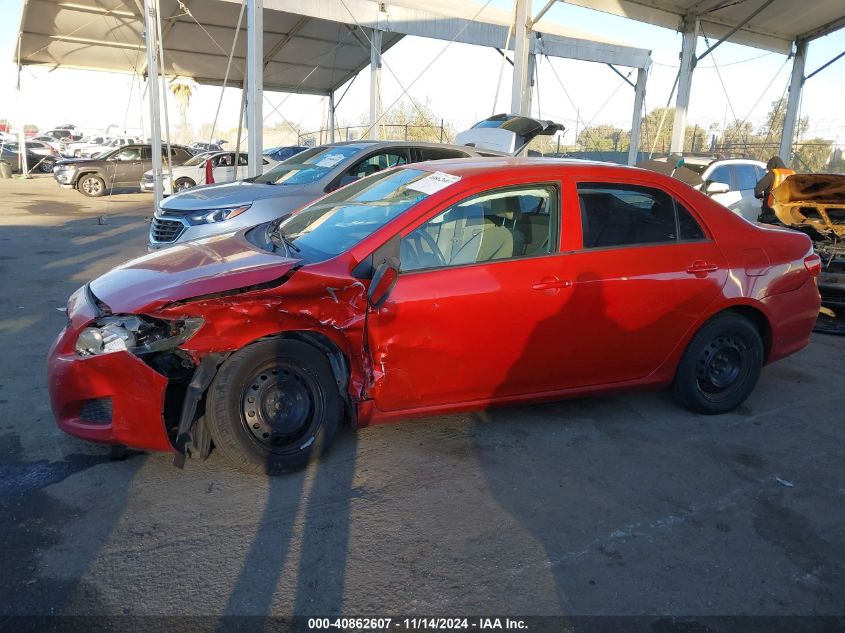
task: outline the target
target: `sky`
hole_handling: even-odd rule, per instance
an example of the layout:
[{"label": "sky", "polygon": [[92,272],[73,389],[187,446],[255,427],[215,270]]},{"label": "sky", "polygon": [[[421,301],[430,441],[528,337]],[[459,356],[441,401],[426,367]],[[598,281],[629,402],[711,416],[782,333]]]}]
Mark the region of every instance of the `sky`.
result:
[{"label": "sky", "polygon": [[[509,111],[511,71],[494,49],[461,44],[442,41],[406,37],[383,55],[382,100],[386,108],[402,95],[401,83],[406,86],[420,75],[409,91],[411,98],[430,107],[433,112],[461,130],[496,112]],[[138,128],[146,107],[141,101],[138,86],[129,75],[59,69],[25,68],[21,74],[22,97],[15,94],[17,70],[11,61],[0,61],[0,116],[15,120],[23,110],[27,122],[45,128],[66,122],[101,130],[111,123],[122,128]],[[772,102],[785,94],[792,64],[785,56],[727,42],[697,65],[693,82],[688,124],[718,129],[735,118],[761,125]],[[538,90],[532,104],[533,114],[563,123],[569,129],[562,142],[574,143],[576,128],[589,124],[609,123],[630,130],[634,91],[605,65],[556,58],[538,60]],[[646,90],[646,111],[666,104],[677,70],[682,35],[674,31],[559,2],[546,14],[545,20],[652,51],[653,63]],[[805,83],[801,114],[811,120],[805,138],[823,136],[845,146],[845,57]],[[323,97],[265,92],[265,126],[287,120],[307,130],[319,129],[324,123],[326,105]],[[368,77],[366,70],[352,85],[336,111],[339,124],[357,124],[368,114]],[[0,23],[0,60],[13,60],[22,0],[2,0],[4,19]],[[201,85],[192,97],[188,119],[196,129],[214,119],[221,88]],[[845,49],[845,29],[810,43],[806,63],[807,74]],[[241,91],[227,88],[220,113],[221,128],[236,127]],[[491,0],[491,4],[510,11],[512,0]],[[170,103],[171,127],[177,118],[175,103]],[[546,2],[534,0],[533,16]],[[705,50],[705,41],[699,39],[698,52]],[[278,107],[281,114],[271,114],[271,104]],[[503,75],[495,102],[499,74]]]}]

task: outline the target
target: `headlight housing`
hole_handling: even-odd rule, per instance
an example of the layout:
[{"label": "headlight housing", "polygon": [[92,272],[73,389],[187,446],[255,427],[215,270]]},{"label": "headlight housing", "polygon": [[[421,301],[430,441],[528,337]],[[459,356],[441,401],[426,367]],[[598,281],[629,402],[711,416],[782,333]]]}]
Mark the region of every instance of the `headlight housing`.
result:
[{"label": "headlight housing", "polygon": [[75,346],[76,353],[81,356],[101,355],[121,351],[127,351],[138,356],[168,350],[177,347],[192,337],[204,323],[203,319],[193,317],[180,320],[167,321],[139,315],[106,316],[79,332]]},{"label": "headlight housing", "polygon": [[203,210],[188,216],[188,218],[192,224],[203,224],[220,222],[234,218],[248,210],[252,206],[250,204],[240,206],[223,208],[212,210]]}]

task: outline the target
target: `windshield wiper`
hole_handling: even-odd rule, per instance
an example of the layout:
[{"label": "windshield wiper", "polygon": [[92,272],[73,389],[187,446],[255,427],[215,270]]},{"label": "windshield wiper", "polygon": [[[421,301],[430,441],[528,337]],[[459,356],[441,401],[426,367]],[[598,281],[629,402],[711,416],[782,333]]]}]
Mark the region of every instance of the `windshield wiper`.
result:
[{"label": "windshield wiper", "polygon": [[275,245],[279,246],[283,245],[285,248],[286,256],[290,256],[291,251],[299,253],[301,250],[286,233],[284,233],[280,230],[280,226],[276,223],[275,227],[268,230],[268,236]]}]

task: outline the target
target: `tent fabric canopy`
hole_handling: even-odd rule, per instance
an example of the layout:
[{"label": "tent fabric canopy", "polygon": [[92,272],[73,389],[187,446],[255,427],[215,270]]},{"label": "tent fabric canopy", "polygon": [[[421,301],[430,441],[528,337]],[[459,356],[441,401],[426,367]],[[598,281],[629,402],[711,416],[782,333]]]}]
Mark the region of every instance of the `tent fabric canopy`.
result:
[{"label": "tent fabric canopy", "polygon": [[[326,95],[346,83],[370,64],[370,44],[363,29],[377,28],[383,32],[381,49],[384,53],[407,34],[503,48],[512,13],[466,0],[389,0],[383,3],[372,0],[263,0],[264,90]],[[144,74],[146,68],[143,29],[143,0],[25,0],[20,33],[20,64]],[[160,0],[164,56],[163,71],[165,75],[188,77],[205,84],[219,85],[223,82],[242,2],[233,0]],[[651,52],[553,25],[544,25],[541,38],[532,40],[532,50],[550,55],[643,68],[649,65]],[[244,15],[229,75],[229,85],[241,87],[246,64],[247,42],[246,19]]]},{"label": "tent fabric canopy", "polygon": [[[841,0],[775,0],[729,38],[731,42],[780,53],[789,53],[795,40],[808,40],[823,36],[845,26],[845,2]],[[763,0],[657,0],[567,0],[568,3],[680,31],[683,16],[698,14],[703,32],[713,41],[722,38],[764,4]]]},{"label": "tent fabric canopy", "polygon": [[[146,72],[142,4],[127,0],[76,0],[72,3],[53,0],[26,0],[21,28],[20,64],[121,72]],[[341,23],[304,17],[286,12],[264,10],[264,89],[323,95],[352,78],[371,62],[369,44],[362,34]],[[163,71],[166,75],[189,77],[206,84],[222,84],[240,10],[240,3],[213,0],[183,1],[193,16],[187,14],[176,0],[161,0],[162,34],[164,53]],[[243,80],[247,49],[246,20],[244,15],[229,75],[229,85],[240,86]],[[398,33],[385,33],[381,50],[387,50],[404,36]]]}]

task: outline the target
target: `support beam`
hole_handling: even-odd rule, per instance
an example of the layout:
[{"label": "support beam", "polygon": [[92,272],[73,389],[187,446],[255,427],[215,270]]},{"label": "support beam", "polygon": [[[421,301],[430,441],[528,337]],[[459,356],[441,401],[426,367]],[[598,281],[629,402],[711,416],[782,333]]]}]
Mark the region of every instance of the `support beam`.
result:
[{"label": "support beam", "polygon": [[382,31],[377,29],[373,29],[370,38],[371,43],[370,50],[371,54],[370,65],[370,99],[369,126],[368,138],[372,139],[378,139],[378,123],[381,116],[382,109],[381,92],[381,63]]},{"label": "support beam", "polygon": [[147,94],[150,111],[150,135],[152,150],[152,167],[154,187],[154,211],[158,213],[163,197],[163,156],[161,138],[160,111],[160,101],[159,96],[160,84],[158,32],[159,6],[158,0],[144,0],[145,35],[147,79]]},{"label": "support beam", "polygon": [[700,27],[699,16],[687,16],[684,21],[683,30],[683,36],[677,95],[675,105],[675,111],[670,149],[671,153],[682,153],[684,141],[686,122],[691,90],[693,72],[696,62],[695,50]]},{"label": "support beam", "polygon": [[643,110],[644,100],[648,73],[648,69],[638,69],[636,85],[635,86],[635,99],[634,103],[628,160],[628,165],[632,166],[636,164],[639,147],[639,141]]},{"label": "support beam", "polygon": [[336,119],[335,110],[335,95],[334,90],[331,90],[328,96],[329,139],[329,143],[335,143],[335,138]]},{"label": "support beam", "polygon": [[807,46],[807,41],[795,41],[795,55],[793,59],[793,64],[786,111],[784,121],[779,156],[789,165],[792,153],[792,146],[803,84],[805,80],[804,75]]},{"label": "support beam", "polygon": [[515,14],[516,18],[514,33],[514,51],[511,110],[512,114],[530,115],[530,99],[531,65],[529,59],[530,55],[532,34],[530,18],[531,0],[516,0]]},{"label": "support beam", "polygon": [[248,176],[253,177],[262,174],[263,129],[263,0],[247,0],[247,130]]}]

